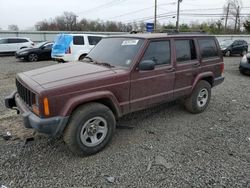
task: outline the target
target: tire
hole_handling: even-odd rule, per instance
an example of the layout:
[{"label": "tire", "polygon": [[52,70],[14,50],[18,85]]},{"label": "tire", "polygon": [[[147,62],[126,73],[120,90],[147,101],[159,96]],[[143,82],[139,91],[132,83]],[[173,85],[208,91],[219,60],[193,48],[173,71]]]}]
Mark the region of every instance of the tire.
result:
[{"label": "tire", "polygon": [[229,49],[225,54],[226,57],[230,57],[231,55],[231,51]]},{"label": "tire", "polygon": [[32,53],[28,55],[28,59],[30,62],[34,62],[38,61],[38,55],[34,53]]},{"label": "tire", "polygon": [[86,54],[84,54],[79,57],[79,61],[83,60],[85,58]]},{"label": "tire", "polygon": [[107,107],[101,104],[97,103],[90,103],[85,105],[84,105],[77,108],[70,119],[63,136],[64,141],[73,153],[79,156],[85,156],[94,154],[102,150],[111,140],[115,130],[116,121],[114,115],[111,110]]},{"label": "tire", "polygon": [[243,56],[247,54],[247,51],[245,50],[243,50],[241,54],[241,56]]},{"label": "tire", "polygon": [[198,82],[193,91],[190,97],[186,99],[185,104],[186,109],[190,112],[195,114],[203,112],[207,107],[210,101],[211,95],[211,86],[207,81],[203,80],[202,80]]}]

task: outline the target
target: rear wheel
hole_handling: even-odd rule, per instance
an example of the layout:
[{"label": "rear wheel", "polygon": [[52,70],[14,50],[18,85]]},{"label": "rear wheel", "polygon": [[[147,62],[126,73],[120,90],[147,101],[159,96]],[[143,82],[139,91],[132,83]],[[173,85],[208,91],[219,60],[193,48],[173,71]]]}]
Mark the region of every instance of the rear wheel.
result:
[{"label": "rear wheel", "polygon": [[31,63],[32,62],[38,61],[38,55],[34,53],[32,53],[28,55],[28,59]]},{"label": "rear wheel", "polygon": [[84,54],[79,57],[79,61],[83,60],[85,58],[86,54]]},{"label": "rear wheel", "polygon": [[64,135],[64,140],[67,145],[72,152],[77,155],[82,156],[94,154],[100,151],[108,144],[112,137],[114,132],[116,123],[115,118],[111,110],[107,107],[101,104],[97,103],[89,103],[78,108],[73,114],[65,130]]},{"label": "rear wheel", "polygon": [[188,111],[192,113],[200,113],[204,111],[207,107],[210,101],[211,95],[211,86],[207,81],[203,80],[202,80],[198,82],[198,83],[194,89],[191,95],[185,102],[185,106]]}]

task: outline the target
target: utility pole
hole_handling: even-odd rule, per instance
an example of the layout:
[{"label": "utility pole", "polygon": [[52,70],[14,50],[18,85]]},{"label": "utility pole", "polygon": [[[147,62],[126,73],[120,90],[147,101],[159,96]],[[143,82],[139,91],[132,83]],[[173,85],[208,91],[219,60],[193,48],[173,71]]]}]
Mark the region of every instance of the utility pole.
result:
[{"label": "utility pole", "polygon": [[176,0],[178,1],[177,6],[177,17],[176,26],[176,30],[179,31],[179,23],[180,9],[180,2],[181,4],[182,0]]},{"label": "utility pole", "polygon": [[154,30],[156,30],[157,26],[157,0],[155,0],[155,6],[154,19]]},{"label": "utility pole", "polygon": [[239,9],[240,7],[238,5],[237,10],[235,22],[234,32],[236,32],[237,28],[238,19],[239,15]]},{"label": "utility pole", "polygon": [[230,7],[230,3],[228,3],[226,17],[225,22],[224,33],[226,33],[227,25],[229,13]]}]

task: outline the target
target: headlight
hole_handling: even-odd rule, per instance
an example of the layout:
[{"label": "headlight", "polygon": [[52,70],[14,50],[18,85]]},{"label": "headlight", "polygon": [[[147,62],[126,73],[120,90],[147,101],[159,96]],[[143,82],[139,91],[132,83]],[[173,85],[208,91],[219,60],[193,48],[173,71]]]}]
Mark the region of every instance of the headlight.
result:
[{"label": "headlight", "polygon": [[39,116],[40,115],[39,106],[39,96],[37,95],[35,95],[35,99],[32,105],[32,110],[35,114]]},{"label": "headlight", "polygon": [[19,52],[19,55],[23,55],[28,54],[28,52]]},{"label": "headlight", "polygon": [[245,54],[241,60],[241,63],[244,64],[248,62],[247,57]]}]

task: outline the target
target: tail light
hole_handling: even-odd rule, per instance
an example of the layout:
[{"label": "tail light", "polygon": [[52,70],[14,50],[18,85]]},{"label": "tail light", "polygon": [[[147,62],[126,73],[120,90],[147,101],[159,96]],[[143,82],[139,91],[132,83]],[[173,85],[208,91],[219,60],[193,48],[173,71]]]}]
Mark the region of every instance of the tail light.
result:
[{"label": "tail light", "polygon": [[65,53],[67,54],[71,54],[71,48],[69,47],[66,51]]},{"label": "tail light", "polygon": [[225,73],[224,72],[224,63],[222,63],[221,66],[221,74]]}]

